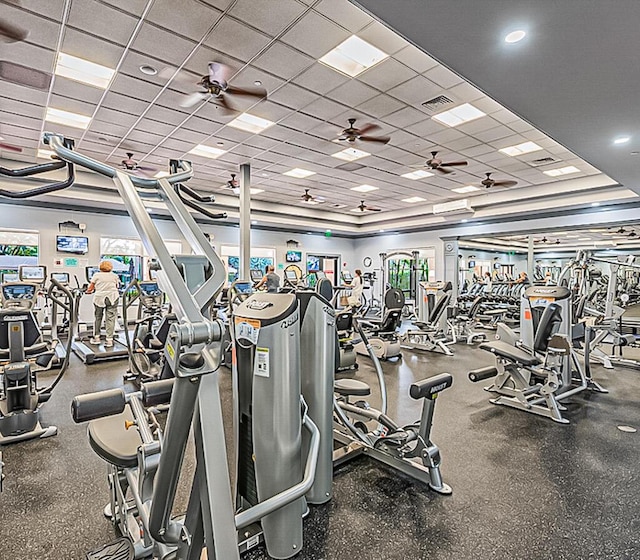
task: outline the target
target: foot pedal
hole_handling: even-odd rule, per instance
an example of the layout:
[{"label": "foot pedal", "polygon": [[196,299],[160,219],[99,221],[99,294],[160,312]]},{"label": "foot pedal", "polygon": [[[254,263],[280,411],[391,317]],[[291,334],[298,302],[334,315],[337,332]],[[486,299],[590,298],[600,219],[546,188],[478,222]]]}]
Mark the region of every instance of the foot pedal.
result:
[{"label": "foot pedal", "polygon": [[129,539],[125,538],[120,538],[97,549],[86,554],[86,560],[134,560],[134,549]]}]

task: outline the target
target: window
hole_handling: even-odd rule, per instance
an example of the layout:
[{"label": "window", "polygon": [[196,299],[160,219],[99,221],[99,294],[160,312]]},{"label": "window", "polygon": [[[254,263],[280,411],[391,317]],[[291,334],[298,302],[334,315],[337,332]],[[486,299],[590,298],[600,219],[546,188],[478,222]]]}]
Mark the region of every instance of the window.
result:
[{"label": "window", "polygon": [[36,232],[24,232],[7,230],[5,231],[0,231],[0,274],[5,273],[17,273],[20,265],[37,265],[39,252],[39,234]]}]

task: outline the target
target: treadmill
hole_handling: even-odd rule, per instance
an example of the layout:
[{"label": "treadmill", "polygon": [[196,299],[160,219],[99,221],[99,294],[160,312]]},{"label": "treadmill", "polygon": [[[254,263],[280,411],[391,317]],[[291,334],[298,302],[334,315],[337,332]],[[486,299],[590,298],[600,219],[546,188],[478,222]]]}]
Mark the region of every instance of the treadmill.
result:
[{"label": "treadmill", "polygon": [[[72,345],[72,350],[85,364],[89,365],[96,362],[124,359],[128,359],[129,354],[126,342],[124,331],[118,331],[118,323],[116,319],[116,332],[114,332],[113,343],[113,347],[106,347],[104,338],[98,345],[91,344],[90,339],[93,335],[93,321],[91,322],[90,327],[85,329],[82,333],[79,330]],[[91,279],[95,273],[100,272],[98,267],[89,266],[85,268],[86,274],[86,280],[89,284]],[[125,324],[124,328],[128,328]]]}]

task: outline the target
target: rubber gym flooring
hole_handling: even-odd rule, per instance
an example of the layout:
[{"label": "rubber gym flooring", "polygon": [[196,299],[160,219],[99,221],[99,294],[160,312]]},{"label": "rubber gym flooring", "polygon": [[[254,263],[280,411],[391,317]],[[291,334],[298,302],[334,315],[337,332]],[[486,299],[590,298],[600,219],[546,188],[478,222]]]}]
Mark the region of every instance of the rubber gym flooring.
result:
[{"label": "rubber gym flooring", "polygon": [[[405,350],[401,362],[384,364],[389,393],[389,414],[403,424],[417,419],[422,404],[411,400],[407,390],[413,381],[448,370],[455,377],[454,386],[438,397],[433,438],[442,450],[444,480],[453,487],[453,496],[442,496],[365,458],[339,468],[335,476],[333,501],[323,506],[313,506],[305,523],[305,545],[297,558],[308,560],[358,558],[376,560],[395,559],[481,560],[485,559],[534,560],[590,559],[629,560],[640,558],[640,433],[624,433],[616,428],[620,425],[640,426],[640,371],[629,369],[606,370],[595,366],[594,377],[610,390],[609,394],[583,394],[573,399],[566,414],[572,424],[563,425],[516,410],[491,405],[481,385],[467,381],[467,370],[493,363],[490,354],[459,343],[452,358],[432,353],[420,354]],[[6,483],[0,498],[0,556],[3,560],[84,559],[84,552],[114,539],[111,525],[101,514],[108,497],[104,463],[90,450],[85,426],[72,424],[69,402],[74,395],[121,385],[124,361],[85,366],[74,357],[70,370],[43,411],[44,424],[56,424],[60,431],[56,437],[4,447]],[[366,381],[373,378],[367,359],[362,356],[356,378]],[[230,374],[223,371],[224,406],[230,410]],[[245,556],[253,560],[267,558],[264,548],[256,548]],[[176,509],[185,508],[187,483],[183,486]]]}]

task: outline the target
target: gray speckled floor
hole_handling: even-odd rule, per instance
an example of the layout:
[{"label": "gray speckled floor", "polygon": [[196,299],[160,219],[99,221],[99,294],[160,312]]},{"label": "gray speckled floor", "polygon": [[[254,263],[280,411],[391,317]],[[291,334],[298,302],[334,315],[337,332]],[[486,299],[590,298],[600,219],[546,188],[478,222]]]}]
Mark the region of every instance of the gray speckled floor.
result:
[{"label": "gray speckled floor", "polygon": [[[442,447],[444,480],[454,488],[453,496],[441,496],[364,458],[338,469],[335,476],[334,499],[328,505],[312,507],[305,524],[305,548],[297,557],[306,560],[328,560],[348,558],[469,560],[488,559],[521,560],[604,559],[637,560],[640,556],[640,469],[638,465],[640,434],[625,434],[616,429],[621,423],[640,427],[640,372],[629,369],[610,371],[594,367],[598,379],[611,390],[609,394],[584,394],[573,399],[566,416],[572,421],[567,427],[523,412],[491,405],[480,385],[467,381],[466,370],[491,363],[490,354],[459,344],[453,359],[433,353],[416,354],[406,351],[402,362],[384,364],[390,399],[389,413],[403,423],[415,420],[421,407],[407,396],[411,381],[449,370],[455,377],[455,385],[439,397],[433,439]],[[85,551],[113,539],[113,531],[100,512],[107,499],[105,467],[89,448],[84,426],[73,425],[68,409],[72,395],[121,384],[122,361],[86,367],[75,358],[72,368],[43,411],[44,420],[61,428],[58,437],[3,448],[7,478],[0,499],[0,558],[15,560],[54,559],[83,559]],[[371,375],[364,358],[357,377],[366,381]],[[230,377],[224,372],[225,406],[229,408]],[[252,560],[268,558],[259,547],[246,556]],[[183,488],[177,508],[184,507],[187,495]]]}]

